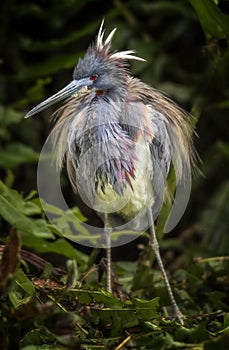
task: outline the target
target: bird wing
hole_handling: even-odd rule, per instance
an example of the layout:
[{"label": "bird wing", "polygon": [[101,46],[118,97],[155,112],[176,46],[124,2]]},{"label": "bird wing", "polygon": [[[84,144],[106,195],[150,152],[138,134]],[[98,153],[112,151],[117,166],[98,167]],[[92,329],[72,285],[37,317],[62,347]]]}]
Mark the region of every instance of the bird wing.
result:
[{"label": "bird wing", "polygon": [[154,109],[152,112],[151,125],[152,125],[153,137],[151,143],[151,152],[153,164],[157,164],[162,176],[164,185],[166,182],[171,162],[172,154],[171,142],[168,130],[169,126],[168,121],[164,115]]},{"label": "bird wing", "polygon": [[135,78],[129,77],[128,82],[128,89],[127,104],[129,113],[124,114],[126,123],[132,125],[126,129],[132,129],[128,133],[133,140],[137,138],[139,129],[143,130],[151,151],[152,169],[152,183],[154,194],[154,205],[153,209],[154,217],[158,214],[166,194],[168,194],[166,183],[171,164],[173,165],[176,177],[176,184],[185,184],[195,163],[195,154],[192,143],[192,129],[187,114],[172,101],[161,93]]},{"label": "bird wing", "polygon": [[152,180],[154,196],[154,202],[152,210],[155,218],[156,218],[161,208],[164,198],[164,197],[168,175],[172,159],[172,147],[169,132],[169,125],[168,121],[164,115],[156,110],[155,111],[152,107],[151,112],[151,124],[153,137],[152,138],[150,145],[151,156],[153,169]]}]

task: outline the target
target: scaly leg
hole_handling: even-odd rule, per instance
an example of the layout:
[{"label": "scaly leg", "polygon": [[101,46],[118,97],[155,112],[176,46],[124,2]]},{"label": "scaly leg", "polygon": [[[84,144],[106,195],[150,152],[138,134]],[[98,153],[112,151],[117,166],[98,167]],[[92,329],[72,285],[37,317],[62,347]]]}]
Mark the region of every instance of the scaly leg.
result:
[{"label": "scaly leg", "polygon": [[109,223],[108,215],[106,213],[105,216],[104,225],[104,229],[106,244],[106,249],[107,267],[107,284],[106,288],[108,292],[112,293],[112,285],[111,278],[112,280],[111,273],[111,238],[112,228]]},{"label": "scaly leg", "polygon": [[151,209],[148,209],[148,218],[150,226],[149,229],[150,229],[150,233],[151,239],[150,237],[151,243],[151,247],[153,250],[158,264],[163,276],[165,283],[166,288],[168,292],[171,303],[174,318],[178,320],[182,325],[183,323],[183,319],[184,317],[181,312],[175,300],[166,272],[164,268],[159,249],[159,245],[157,239],[155,231],[153,218],[152,211]]}]

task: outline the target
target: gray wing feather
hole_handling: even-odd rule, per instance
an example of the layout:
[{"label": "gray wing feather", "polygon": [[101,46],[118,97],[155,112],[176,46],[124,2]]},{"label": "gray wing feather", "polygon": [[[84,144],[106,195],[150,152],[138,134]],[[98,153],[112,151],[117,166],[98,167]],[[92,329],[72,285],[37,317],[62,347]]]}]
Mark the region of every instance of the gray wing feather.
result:
[{"label": "gray wing feather", "polygon": [[155,110],[153,110],[151,121],[151,124],[154,136],[151,143],[151,154],[153,166],[153,175],[152,182],[153,180],[154,197],[153,214],[155,218],[158,214],[161,208],[164,198],[164,194],[166,186],[166,182],[168,175],[170,167],[172,156],[172,149],[171,142],[168,130],[168,122],[165,116],[159,112]]}]

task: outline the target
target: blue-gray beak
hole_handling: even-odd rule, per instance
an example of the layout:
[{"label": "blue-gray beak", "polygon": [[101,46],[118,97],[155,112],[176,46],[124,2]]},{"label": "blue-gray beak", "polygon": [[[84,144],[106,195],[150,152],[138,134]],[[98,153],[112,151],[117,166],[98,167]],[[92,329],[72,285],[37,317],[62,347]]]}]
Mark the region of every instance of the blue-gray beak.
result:
[{"label": "blue-gray beak", "polygon": [[73,95],[81,90],[83,87],[91,85],[94,82],[88,77],[78,80],[74,80],[61,90],[52,96],[42,102],[35,107],[26,114],[25,118],[31,117],[32,116],[40,112],[46,108]]}]

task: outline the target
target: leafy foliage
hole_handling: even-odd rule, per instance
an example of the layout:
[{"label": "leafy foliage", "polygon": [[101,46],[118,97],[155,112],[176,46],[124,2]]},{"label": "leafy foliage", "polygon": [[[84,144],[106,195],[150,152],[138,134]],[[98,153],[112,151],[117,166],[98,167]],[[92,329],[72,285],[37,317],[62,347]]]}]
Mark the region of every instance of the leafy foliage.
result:
[{"label": "leafy foliage", "polygon": [[[24,0],[19,2],[2,1],[0,6],[1,26],[0,32],[1,62],[2,73],[0,77],[0,175],[0,252],[2,257],[0,263],[0,348],[29,350],[42,349],[134,349],[227,349],[229,340],[229,307],[228,303],[229,287],[228,185],[227,172],[229,160],[228,130],[227,126],[229,102],[228,82],[229,78],[229,9],[227,0],[123,1],[106,2],[100,7],[97,2],[81,0],[58,2],[51,1],[32,3]],[[46,202],[46,207],[53,215],[58,214],[58,229],[49,223],[43,211],[42,203],[36,192],[36,166],[42,145],[50,130],[48,122],[49,111],[44,111],[40,118],[24,120],[24,115],[31,106],[60,89],[71,79],[71,72],[76,62],[94,36],[104,15],[107,30],[119,28],[113,44],[119,49],[136,49],[138,55],[147,59],[147,63],[133,62],[131,72],[156,88],[165,92],[191,113],[199,135],[195,142],[202,160],[200,167],[204,175],[194,179],[192,195],[190,205],[182,221],[170,236],[160,242],[163,256],[177,301],[186,318],[183,326],[170,319],[170,308],[162,277],[156,266],[152,267],[155,259],[147,244],[147,234],[133,244],[138,250],[138,255],[134,254],[132,246],[125,250],[125,262],[116,256],[113,275],[114,295],[105,292],[105,265],[97,250],[84,249],[70,241],[73,224],[81,237],[88,235],[84,227],[75,223],[70,214]],[[67,180],[63,177],[63,189],[72,207],[73,214],[81,221],[97,219],[77,207]],[[164,224],[169,208],[165,206],[158,220],[157,233],[162,238]]]}]

